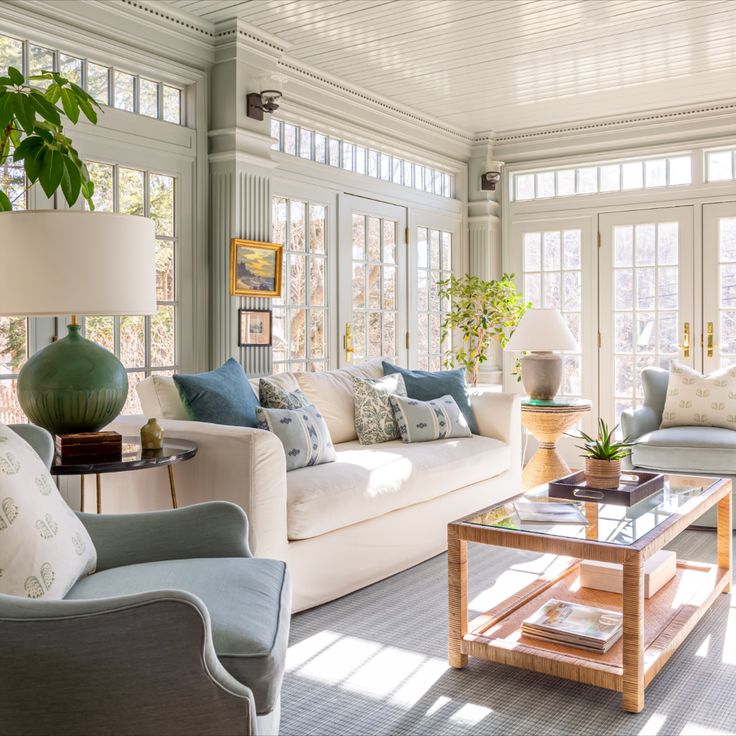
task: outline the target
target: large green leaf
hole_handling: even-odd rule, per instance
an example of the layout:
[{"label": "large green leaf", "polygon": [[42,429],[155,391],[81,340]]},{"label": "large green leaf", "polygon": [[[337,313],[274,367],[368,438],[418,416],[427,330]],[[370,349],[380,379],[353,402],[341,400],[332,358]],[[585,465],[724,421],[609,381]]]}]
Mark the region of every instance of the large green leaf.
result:
[{"label": "large green leaf", "polygon": [[8,196],[4,192],[0,190],[0,211],[12,211],[12,204]]},{"label": "large green leaf", "polygon": [[33,133],[35,122],[35,110],[27,95],[23,93],[13,93],[14,101],[14,112],[16,118],[25,132],[29,135]]},{"label": "large green leaf", "polygon": [[72,91],[62,86],[61,91],[61,99],[63,108],[66,115],[73,124],[77,124],[79,117],[79,104],[76,97]]},{"label": "large green leaf", "polygon": [[36,90],[32,90],[29,96],[31,103],[44,119],[57,126],[61,125],[61,119],[57,108],[47,100],[45,96]]},{"label": "large green leaf", "polygon": [[47,197],[52,197],[54,193],[59,186],[64,172],[63,155],[57,150],[49,147],[44,154],[39,180],[42,188]]},{"label": "large green leaf", "polygon": [[24,158],[24,166],[27,178],[31,183],[35,183],[39,178],[45,152],[45,145],[42,145],[35,149]]},{"label": "large green leaf", "polygon": [[63,162],[64,166],[64,170],[61,181],[61,186],[62,192],[68,204],[71,206],[75,204],[79,196],[82,182],[79,170],[75,163],[69,157],[64,157]]},{"label": "large green leaf", "polygon": [[8,75],[12,82],[16,85],[22,85],[25,81],[22,73],[16,68],[12,66],[8,68]]}]

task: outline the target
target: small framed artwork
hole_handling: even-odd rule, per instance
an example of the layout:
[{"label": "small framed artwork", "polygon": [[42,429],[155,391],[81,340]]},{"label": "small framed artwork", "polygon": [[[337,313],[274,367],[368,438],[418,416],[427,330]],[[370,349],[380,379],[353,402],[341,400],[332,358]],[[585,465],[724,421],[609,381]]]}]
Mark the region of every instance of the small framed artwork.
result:
[{"label": "small framed artwork", "polygon": [[277,297],[281,296],[282,270],[282,252],[283,246],[279,244],[245,240],[232,238],[231,242],[230,275],[231,295],[236,296],[271,297]]},{"label": "small framed artwork", "polygon": [[241,309],[239,312],[239,346],[272,346],[272,310],[253,310]]}]

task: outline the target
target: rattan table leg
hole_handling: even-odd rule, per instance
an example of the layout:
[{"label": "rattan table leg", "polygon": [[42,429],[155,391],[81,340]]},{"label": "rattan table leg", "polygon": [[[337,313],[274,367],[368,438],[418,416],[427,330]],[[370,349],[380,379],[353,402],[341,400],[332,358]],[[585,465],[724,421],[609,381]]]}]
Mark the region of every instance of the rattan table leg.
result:
[{"label": "rattan table leg", "polygon": [[450,667],[459,669],[464,668],[468,662],[468,656],[461,651],[462,642],[468,628],[467,593],[467,541],[459,539],[455,530],[451,526],[448,530],[448,660]]},{"label": "rattan table leg", "polygon": [[727,585],[724,589],[724,593],[728,593],[731,589],[732,563],[732,494],[731,492],[717,503],[717,563],[719,567],[729,570],[729,581]]},{"label": "rattan table leg", "polygon": [[644,637],[644,586],[643,561],[640,553],[632,553],[632,557],[623,564],[623,674],[622,703],[624,710],[637,713],[644,709],[644,666],[643,659]]}]

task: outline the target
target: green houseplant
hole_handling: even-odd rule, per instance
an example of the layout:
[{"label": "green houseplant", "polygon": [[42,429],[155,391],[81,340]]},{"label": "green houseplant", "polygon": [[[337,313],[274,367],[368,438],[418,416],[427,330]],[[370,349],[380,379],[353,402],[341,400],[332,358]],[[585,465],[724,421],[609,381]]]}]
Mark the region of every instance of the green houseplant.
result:
[{"label": "green houseplant", "polygon": [[614,435],[618,427],[609,428],[604,419],[598,419],[598,436],[594,438],[581,431],[580,435],[585,442],[577,447],[583,451],[585,460],[585,477],[587,485],[593,488],[606,489],[618,488],[621,476],[621,460],[630,454],[630,448],[633,444],[626,439],[619,441],[615,440]]},{"label": "green houseplant", "polygon": [[527,309],[531,306],[516,289],[513,274],[505,274],[498,280],[483,280],[475,276],[466,274],[459,277],[452,275],[449,279],[439,282],[440,299],[449,301],[450,306],[441,328],[442,342],[455,329],[462,335],[462,343],[449,354],[445,362],[447,367],[458,365],[465,367],[469,374],[471,386],[476,386],[481,365],[488,359],[489,352],[494,342],[504,347]]},{"label": "green houseplant", "polygon": [[64,130],[63,122],[66,117],[72,124],[78,123],[81,113],[91,124],[96,124],[99,106],[89,94],[76,84],[55,72],[46,71],[26,78],[17,68],[9,67],[4,75],[0,77],[0,212],[12,210],[18,199],[25,191],[18,193],[11,192],[9,186],[9,169],[12,164],[22,164],[29,187],[38,181],[46,196],[51,197],[59,188],[69,206],[75,205],[81,193],[92,210],[94,187],[86,167]]}]

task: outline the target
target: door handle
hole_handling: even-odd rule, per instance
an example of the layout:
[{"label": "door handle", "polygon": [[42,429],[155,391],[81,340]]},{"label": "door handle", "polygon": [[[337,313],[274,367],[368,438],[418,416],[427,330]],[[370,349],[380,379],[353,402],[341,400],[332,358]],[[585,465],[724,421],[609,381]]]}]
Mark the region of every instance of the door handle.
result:
[{"label": "door handle", "polygon": [[352,337],[351,324],[347,321],[345,328],[345,334],[343,340],[344,347],[346,358],[349,362],[354,351]]},{"label": "door handle", "polygon": [[690,323],[685,321],[683,331],[683,341],[681,346],[680,346],[683,352],[683,357],[687,358],[690,357]]},{"label": "door handle", "polygon": [[707,357],[712,358],[714,354],[714,326],[713,322],[708,322],[707,325],[706,337]]}]

